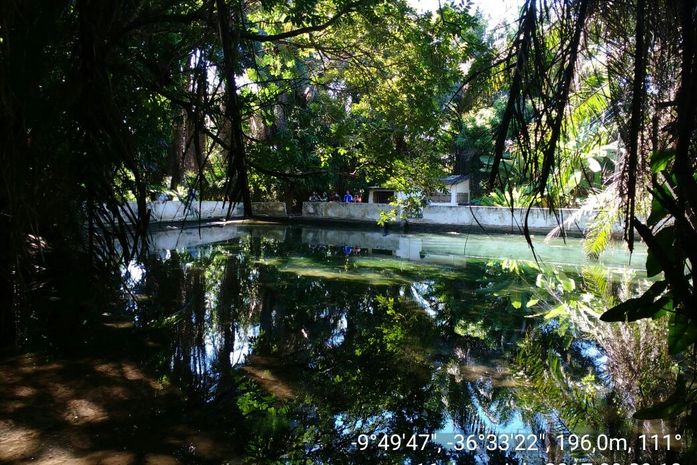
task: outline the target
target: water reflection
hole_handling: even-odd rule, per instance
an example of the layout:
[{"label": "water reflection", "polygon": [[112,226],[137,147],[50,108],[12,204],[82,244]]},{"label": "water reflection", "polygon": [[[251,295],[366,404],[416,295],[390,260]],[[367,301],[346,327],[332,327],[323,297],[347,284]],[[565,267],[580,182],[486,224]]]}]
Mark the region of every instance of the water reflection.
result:
[{"label": "water reflection", "polygon": [[[241,456],[251,463],[448,463],[531,464],[570,458],[553,438],[558,434],[601,432],[615,437],[635,434],[632,428],[645,427],[627,420],[634,406],[670,391],[672,362],[659,347],[651,353],[640,350],[641,339],[663,330],[654,322],[628,328],[598,323],[593,309],[619,292],[634,293],[641,284],[633,270],[615,269],[628,259],[617,249],[606,258],[609,266],[583,271],[583,253],[553,244],[537,251],[555,265],[543,269],[527,261],[530,251],[510,238],[434,235],[387,236],[370,232],[277,227],[228,227],[202,230],[164,230],[154,236],[154,255],[136,271],[137,294],[149,296],[134,308],[134,317],[141,326],[161,329],[164,343],[157,360],[165,377],[185,391],[193,406],[210,410],[211,418],[232,435]],[[537,450],[487,450],[484,441],[476,450],[455,451],[456,434],[485,438],[490,434],[517,434],[537,438]],[[381,434],[398,435],[406,441],[398,451],[379,446]],[[643,386],[628,393],[625,377],[631,365]],[[435,434],[423,447],[406,447],[407,438],[421,434]],[[375,435],[376,442],[363,450],[357,443],[360,434]],[[639,452],[612,451],[610,459],[637,459]],[[576,458],[603,458],[589,452]],[[663,452],[642,456],[666,458]]]},{"label": "water reflection", "polygon": [[[210,226],[202,229],[191,227],[183,229],[177,226],[163,227],[151,233],[151,250],[165,258],[170,250],[186,248],[196,254],[201,245],[222,242],[250,236],[272,238],[278,241],[285,241],[291,234],[294,241],[299,241],[313,248],[332,246],[340,248],[348,255],[367,251],[374,255],[385,255],[413,261],[449,265],[464,265],[470,258],[493,259],[535,260],[533,254],[524,238],[518,235],[495,235],[462,233],[434,234],[387,234],[376,231],[365,231],[353,229],[332,229],[304,226],[295,230],[282,225],[269,224],[252,226],[236,225]],[[544,240],[533,236],[537,256],[543,262],[562,265],[578,265],[589,263],[578,238]],[[600,263],[606,266],[628,268],[640,271],[644,269],[646,250],[643,244],[637,244],[631,261],[623,243],[612,243],[601,256]]]}]

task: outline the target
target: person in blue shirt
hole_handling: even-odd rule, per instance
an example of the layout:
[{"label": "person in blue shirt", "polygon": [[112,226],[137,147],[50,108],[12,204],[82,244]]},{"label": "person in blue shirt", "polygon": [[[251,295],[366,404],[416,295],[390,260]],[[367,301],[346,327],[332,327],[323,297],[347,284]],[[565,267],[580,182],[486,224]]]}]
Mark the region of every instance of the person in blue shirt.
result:
[{"label": "person in blue shirt", "polygon": [[347,203],[352,203],[353,201],[353,197],[347,189],[346,193],[343,198],[343,201]]}]

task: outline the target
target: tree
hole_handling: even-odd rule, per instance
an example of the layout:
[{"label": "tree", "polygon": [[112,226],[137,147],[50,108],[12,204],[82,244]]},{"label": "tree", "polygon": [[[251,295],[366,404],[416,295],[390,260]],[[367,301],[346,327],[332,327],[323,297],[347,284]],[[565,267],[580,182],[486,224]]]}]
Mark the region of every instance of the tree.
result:
[{"label": "tree", "polygon": [[[567,109],[573,94],[580,56],[597,43],[605,49],[609,80],[612,84],[612,114],[626,151],[621,163],[620,184],[625,220],[625,237],[631,251],[636,231],[649,249],[648,276],[664,275],[642,297],[624,302],[605,313],[603,320],[616,321],[670,317],[669,345],[672,353],[688,353],[697,343],[695,275],[697,229],[694,219],[697,197],[695,138],[697,91],[697,64],[696,2],[689,0],[674,2],[591,2],[586,0],[543,2],[528,0],[524,6],[510,58],[516,67],[510,83],[508,103],[499,127],[490,182],[495,182],[503,152],[503,141],[510,125],[515,125],[521,134],[517,141],[526,163],[524,172],[535,180],[535,196],[549,196],[555,166],[561,163],[559,143],[567,126]],[[637,417],[673,416],[683,412],[693,415],[695,392],[684,393],[679,387],[677,394],[658,406],[636,413]],[[652,196],[651,215],[645,220],[638,218],[636,204],[643,184]],[[556,45],[551,52],[541,45],[550,34],[556,38]],[[532,108],[532,120],[526,120],[527,108]]]},{"label": "tree", "polygon": [[[291,194],[289,188],[298,189],[304,194],[308,191],[365,187],[367,183],[379,184],[394,178],[408,178],[411,184],[422,184],[444,172],[448,148],[445,140],[444,111],[463,75],[459,67],[461,56],[484,54],[483,31],[480,22],[465,11],[445,6],[438,15],[417,15],[403,2],[383,2],[361,11],[317,37],[298,38],[292,42],[266,43],[257,48],[255,66],[247,67],[247,79],[252,82],[244,88],[244,97],[254,111],[248,146],[253,167],[283,167],[286,174],[294,174],[291,183],[263,178],[265,186],[280,184],[274,189],[285,190],[284,199]],[[297,171],[311,173],[312,177],[303,177]]]},{"label": "tree", "polygon": [[[76,2],[5,2],[0,8],[0,78],[2,159],[0,169],[0,231],[4,243],[0,261],[3,330],[12,335],[24,293],[38,277],[38,268],[53,274],[52,254],[60,266],[83,272],[104,284],[104,274],[118,280],[119,266],[139,257],[146,248],[148,216],[146,202],[151,193],[177,187],[192,168],[197,173],[187,179],[188,188],[225,196],[230,206],[241,201],[246,216],[251,216],[251,196],[290,188],[298,180],[334,187],[384,181],[392,177],[417,183],[424,173],[439,173],[445,151],[440,116],[461,75],[458,67],[461,55],[482,52],[481,24],[464,10],[444,6],[437,15],[416,15],[403,0],[325,0],[236,2],[221,0],[165,2],[154,0],[134,4],[127,0],[112,0],[104,4],[83,0]],[[265,137],[256,137],[255,124]]]}]

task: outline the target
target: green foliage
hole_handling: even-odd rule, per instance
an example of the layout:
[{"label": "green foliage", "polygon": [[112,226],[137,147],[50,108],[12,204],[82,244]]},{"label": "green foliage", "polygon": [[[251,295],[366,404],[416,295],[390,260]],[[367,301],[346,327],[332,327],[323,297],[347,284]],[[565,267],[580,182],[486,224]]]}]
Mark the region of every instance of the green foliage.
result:
[{"label": "green foliage", "polygon": [[[28,233],[53,246],[90,254],[96,265],[115,274],[118,258],[128,261],[143,251],[147,218],[145,203],[153,193],[166,192],[181,198],[193,186],[202,199],[255,200],[281,199],[297,206],[312,190],[334,192],[353,191],[392,180],[407,179],[413,186],[428,187],[434,168],[445,172],[444,159],[448,153],[446,129],[441,120],[443,108],[463,76],[460,65],[464,58],[485,60],[489,52],[481,20],[471,15],[465,6],[444,5],[438,14],[416,14],[404,0],[386,2],[374,0],[355,2],[330,0],[249,2],[232,9],[230,2],[146,1],[134,8],[116,3],[103,7],[91,4],[20,2],[12,0],[0,9],[0,46],[3,146],[7,148],[1,173],[0,228],[11,247],[0,259],[3,281],[38,268],[26,252]],[[140,207],[131,212],[120,210],[126,201],[137,201]]]},{"label": "green foliage", "polygon": [[530,205],[534,202],[535,197],[530,191],[529,187],[515,187],[506,185],[501,189],[497,188],[480,199],[478,204],[485,205],[514,208],[524,208]]},{"label": "green foliage", "polygon": [[262,391],[257,385],[250,381],[244,381],[240,387],[241,392],[236,401],[238,408],[245,421],[245,425],[248,430],[249,441],[246,445],[247,459],[248,463],[258,463],[261,459],[266,463],[283,463],[279,456],[286,455],[291,433],[291,428],[288,405],[281,405],[278,400]]},{"label": "green foliage", "polygon": [[[579,280],[545,268],[536,277],[537,292],[535,306],[544,310],[540,314],[548,323],[547,330],[537,328],[530,331],[520,343],[516,361],[526,385],[519,394],[527,402],[539,402],[545,405],[561,405],[558,411],[566,425],[576,425],[576,431],[596,432],[609,413],[623,411],[637,419],[654,418],[661,415],[675,416],[684,408],[685,403],[668,394],[672,388],[675,365],[666,348],[661,350],[666,327],[660,322],[623,323],[627,326],[604,323],[598,318],[606,319],[605,309],[617,302],[617,284],[612,273],[598,266],[583,268]],[[591,341],[603,350],[605,358],[603,373],[598,373],[590,366],[581,364],[567,354],[579,349],[571,344],[580,340]],[[615,388],[629,391],[618,399],[602,396],[606,390],[602,378],[610,372],[614,377]],[[667,399],[655,408],[644,409],[657,398]],[[628,435],[634,426],[628,423],[621,426]],[[666,286],[662,283],[648,291],[655,293]],[[636,295],[640,289],[633,288],[628,294]],[[640,297],[626,302],[644,298]]]},{"label": "green foliage", "polygon": [[[651,318],[669,319],[667,340],[671,354],[687,358],[680,366],[681,374],[693,378],[695,331],[697,239],[694,212],[697,207],[697,179],[694,174],[697,124],[694,114],[695,62],[696,54],[694,4],[686,0],[674,3],[638,1],[613,9],[595,9],[593,1],[552,2],[563,7],[557,15],[550,15],[548,2],[526,1],[508,60],[514,64],[507,107],[500,124],[494,158],[503,167],[490,178],[506,173],[503,157],[510,151],[502,142],[512,134],[521,159],[522,181],[503,177],[501,184],[527,185],[543,199],[540,203],[551,208],[579,204],[582,197],[603,187],[615,197],[599,207],[607,209],[595,223],[586,251],[597,258],[610,238],[610,223],[617,218],[624,219],[624,235],[631,251],[637,234],[648,248],[647,275],[658,279],[641,297],[631,298],[604,313],[603,320],[630,321]],[[685,403],[675,402],[676,396],[639,416],[683,413],[690,419],[694,408],[694,387],[688,387]],[[613,155],[604,160],[599,152],[617,140]],[[593,58],[602,53],[603,60]]]},{"label": "green foliage", "polygon": [[599,211],[591,221],[583,243],[584,250],[589,257],[598,258],[611,242],[613,234],[613,229],[619,218],[619,210],[612,207],[619,205],[615,202],[604,209]]},{"label": "green foliage", "polygon": [[636,412],[633,417],[638,420],[667,419],[674,419],[683,413],[694,401],[693,394],[687,391],[685,380],[681,378],[677,382],[675,391],[665,400]]},{"label": "green foliage", "polygon": [[[253,61],[244,71],[251,83],[241,90],[253,114],[247,129],[255,139],[247,145],[253,163],[281,173],[315,172],[315,176],[276,179],[263,173],[252,173],[252,186],[255,196],[300,197],[311,191],[339,192],[408,179],[411,187],[424,185],[423,171],[443,170],[443,158],[448,152],[447,135],[440,121],[442,107],[462,75],[459,66],[463,55],[477,56],[485,51],[482,25],[465,10],[445,5],[440,15],[417,15],[402,1],[377,4],[363,9],[349,21],[339,23],[318,37],[296,37],[291,47],[266,42],[254,50]],[[266,11],[256,10],[253,17],[255,21],[266,23]],[[279,26],[288,15],[280,15],[275,20]]]}]

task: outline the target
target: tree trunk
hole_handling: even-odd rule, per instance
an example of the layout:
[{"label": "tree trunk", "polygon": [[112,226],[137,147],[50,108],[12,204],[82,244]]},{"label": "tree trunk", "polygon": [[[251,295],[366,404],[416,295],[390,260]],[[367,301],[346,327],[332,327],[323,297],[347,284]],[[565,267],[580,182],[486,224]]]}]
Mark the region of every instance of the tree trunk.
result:
[{"label": "tree trunk", "polygon": [[[11,262],[9,225],[4,221],[0,221],[0,244],[3,244],[0,253],[0,346],[11,345],[14,343],[16,334],[15,321],[15,304],[13,286],[15,278],[12,274],[13,267]],[[4,212],[3,208],[0,213]]]},{"label": "tree trunk", "polygon": [[469,177],[470,187],[470,197],[478,197],[481,193],[480,183],[483,179],[480,169],[481,167],[480,154],[479,150],[455,147],[455,164],[453,174],[461,175],[465,175]]},{"label": "tree trunk", "polygon": [[[230,205],[228,213],[232,210],[232,205],[241,199],[243,204],[243,215],[247,218],[253,215],[247,175],[246,158],[243,136],[241,106],[237,92],[235,73],[239,59],[238,55],[240,43],[239,32],[233,34],[230,27],[231,15],[225,0],[216,0],[217,7],[219,32],[223,48],[224,61],[223,66],[224,77],[226,85],[226,118],[230,124],[230,131],[229,148],[227,156],[228,166],[226,195]],[[240,23],[240,12],[234,14],[235,24]],[[239,27],[235,27],[235,31],[239,31]]]},{"label": "tree trunk", "polygon": [[181,183],[184,174],[183,161],[186,144],[186,133],[185,129],[186,115],[185,110],[181,109],[179,113],[179,117],[174,120],[172,127],[172,139],[168,151],[168,171],[171,178],[169,189],[174,190]]}]

